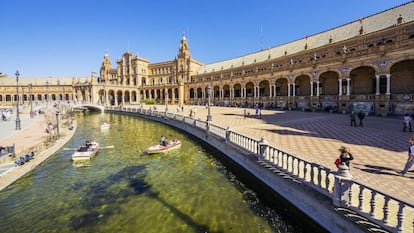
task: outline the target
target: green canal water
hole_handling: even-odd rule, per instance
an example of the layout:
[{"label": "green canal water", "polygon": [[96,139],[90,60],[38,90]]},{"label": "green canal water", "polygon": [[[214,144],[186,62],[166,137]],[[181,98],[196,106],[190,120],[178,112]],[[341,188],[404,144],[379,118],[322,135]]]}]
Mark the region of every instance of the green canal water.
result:
[{"label": "green canal water", "polygon": [[[217,159],[217,153],[203,145],[192,137],[165,125],[143,119],[121,115],[93,113],[77,114],[78,128],[73,138],[47,161],[0,193],[0,233],[13,232],[113,232],[122,233],[135,232],[152,233],[175,232],[179,233],[194,232],[244,232],[248,233],[261,232],[307,232],[306,228],[288,224],[281,215],[261,201],[256,193],[248,188]],[[82,164],[75,164],[70,160],[73,149],[81,145],[86,140],[95,140],[103,147],[92,160]],[[143,155],[145,148],[157,143],[161,135],[182,140],[182,148],[158,155]],[[101,130],[99,126],[106,121],[112,125],[109,129]]]}]

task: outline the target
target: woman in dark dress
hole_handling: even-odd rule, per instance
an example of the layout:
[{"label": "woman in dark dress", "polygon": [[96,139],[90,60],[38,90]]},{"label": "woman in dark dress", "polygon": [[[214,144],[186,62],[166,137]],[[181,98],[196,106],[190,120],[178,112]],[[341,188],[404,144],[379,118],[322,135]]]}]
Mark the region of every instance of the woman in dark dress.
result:
[{"label": "woman in dark dress", "polygon": [[340,162],[348,166],[349,168],[350,166],[350,160],[353,160],[354,158],[349,148],[343,146],[342,145],[340,149],[339,149],[341,153],[339,159],[340,157]]}]

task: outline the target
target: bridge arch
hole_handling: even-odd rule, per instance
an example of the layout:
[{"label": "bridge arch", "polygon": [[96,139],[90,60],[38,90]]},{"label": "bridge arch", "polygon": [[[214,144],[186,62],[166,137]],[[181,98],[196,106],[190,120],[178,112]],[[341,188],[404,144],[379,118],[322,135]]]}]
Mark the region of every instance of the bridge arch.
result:
[{"label": "bridge arch", "polygon": [[72,106],[73,111],[74,110],[88,110],[104,112],[104,107],[105,106],[91,103],[77,103]]}]

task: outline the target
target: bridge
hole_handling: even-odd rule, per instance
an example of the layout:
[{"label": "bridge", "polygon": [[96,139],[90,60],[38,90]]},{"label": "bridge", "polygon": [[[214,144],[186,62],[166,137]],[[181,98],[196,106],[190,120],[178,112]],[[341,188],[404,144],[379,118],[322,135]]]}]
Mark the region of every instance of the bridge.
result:
[{"label": "bridge", "polygon": [[76,111],[76,110],[85,111],[89,110],[96,111],[104,112],[105,107],[103,105],[95,103],[89,103],[84,102],[80,103],[75,103],[72,105],[72,109]]}]

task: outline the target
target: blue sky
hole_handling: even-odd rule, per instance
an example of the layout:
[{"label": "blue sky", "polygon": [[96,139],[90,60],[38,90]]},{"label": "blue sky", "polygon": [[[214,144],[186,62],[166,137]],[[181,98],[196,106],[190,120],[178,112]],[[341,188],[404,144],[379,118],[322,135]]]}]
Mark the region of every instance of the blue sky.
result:
[{"label": "blue sky", "polygon": [[181,37],[185,33],[190,47],[190,51],[193,58],[207,64],[240,56],[309,36],[385,10],[410,1],[408,0],[349,0],[345,1],[325,0],[300,1],[256,0],[152,0],[148,1],[130,0],[104,1],[100,0],[0,0],[0,72],[12,77],[17,69],[23,77],[66,77],[89,76],[93,71],[98,73],[105,51],[108,51],[114,68],[116,59],[121,57],[124,52],[128,50],[134,54],[147,59],[152,63],[173,60],[177,54]]}]

